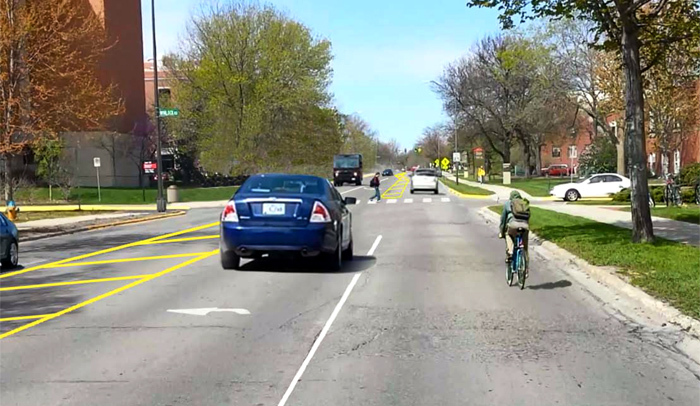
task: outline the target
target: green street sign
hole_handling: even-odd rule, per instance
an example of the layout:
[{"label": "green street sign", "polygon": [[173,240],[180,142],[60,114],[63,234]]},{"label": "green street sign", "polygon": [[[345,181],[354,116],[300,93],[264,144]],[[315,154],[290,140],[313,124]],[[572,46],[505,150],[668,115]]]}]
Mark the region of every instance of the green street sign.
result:
[{"label": "green street sign", "polygon": [[171,117],[178,116],[179,114],[179,110],[177,109],[160,109],[159,112],[159,116],[162,117]]}]

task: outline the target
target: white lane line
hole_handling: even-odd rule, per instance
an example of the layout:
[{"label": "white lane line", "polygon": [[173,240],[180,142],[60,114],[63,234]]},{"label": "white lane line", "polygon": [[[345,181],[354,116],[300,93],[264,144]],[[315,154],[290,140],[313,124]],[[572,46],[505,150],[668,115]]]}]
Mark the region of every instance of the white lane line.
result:
[{"label": "white lane line", "polygon": [[413,203],[413,199],[409,198],[405,199],[404,198],[404,203]]},{"label": "white lane line", "polygon": [[378,202],[375,200],[370,200],[369,199],[368,204],[375,204]]},{"label": "white lane line", "polygon": [[340,195],[344,194],[360,189],[361,189],[365,186],[359,186],[357,187],[340,193],[342,194]]},{"label": "white lane line", "polygon": [[431,198],[423,198],[423,202],[425,203],[429,203],[433,201],[432,200]]},{"label": "white lane line", "polygon": [[[296,385],[303,375],[304,372],[329,330],[334,321],[337,317],[344,304],[357,283],[357,282],[362,274],[361,272],[354,275],[351,281],[336,306],[310,350],[279,403],[278,406],[284,406],[294,390]],[[372,256],[377,248],[383,236],[379,235],[375,240],[372,246],[366,256]]]},{"label": "white lane line", "polygon": [[442,199],[441,197],[441,202],[450,202],[450,198],[444,197]]},{"label": "white lane line", "polygon": [[397,203],[397,199],[388,199],[387,202],[387,204],[393,204]]}]

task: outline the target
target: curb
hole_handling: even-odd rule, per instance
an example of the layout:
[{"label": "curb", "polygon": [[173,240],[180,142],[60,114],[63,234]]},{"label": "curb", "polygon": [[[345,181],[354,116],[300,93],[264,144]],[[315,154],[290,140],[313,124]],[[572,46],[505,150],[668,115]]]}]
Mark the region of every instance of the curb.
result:
[{"label": "curb", "polygon": [[443,182],[440,182],[444,187],[448,189],[449,192],[457,196],[465,198],[480,199],[493,199],[496,195],[497,194],[493,193],[489,195],[481,195],[465,194],[457,191],[444,184]]},{"label": "curb", "polygon": [[[540,238],[534,233],[530,231],[530,239],[539,245],[530,244],[531,248],[549,261],[564,262],[565,265],[574,265],[575,269],[611,290],[613,294],[622,295],[635,302],[628,311],[620,308],[625,305],[615,302],[603,303],[607,306],[611,306],[618,312],[631,319],[641,319],[650,317],[639,313],[640,308],[665,319],[665,323],[676,325],[680,330],[681,338],[674,340],[673,345],[675,349],[700,365],[700,321],[683,314],[677,309],[650,295],[639,288],[629,283],[616,274],[618,268],[612,267],[602,267],[593,265],[551,242]],[[499,222],[500,218],[497,214],[485,207],[477,211],[485,220]],[[573,278],[578,277],[566,266],[557,267]],[[593,296],[598,296],[593,292],[587,289]]]},{"label": "curb", "polygon": [[[150,211],[156,211],[157,209],[156,205],[143,204],[125,205],[94,205],[89,204],[85,205],[54,205],[20,206],[20,212],[45,212],[78,211]],[[176,206],[175,209],[180,210],[190,210],[190,206]],[[0,211],[6,212],[6,207],[0,205]],[[172,205],[179,205],[182,203],[172,203]]]},{"label": "curb", "polygon": [[126,220],[116,221],[109,223],[85,226],[71,229],[48,233],[41,235],[33,236],[24,238],[20,237],[20,242],[28,242],[59,236],[72,234],[80,232],[96,230],[100,229],[133,224],[159,220],[179,216],[186,214],[185,210],[179,210],[174,212],[160,215],[148,216],[140,218]]}]

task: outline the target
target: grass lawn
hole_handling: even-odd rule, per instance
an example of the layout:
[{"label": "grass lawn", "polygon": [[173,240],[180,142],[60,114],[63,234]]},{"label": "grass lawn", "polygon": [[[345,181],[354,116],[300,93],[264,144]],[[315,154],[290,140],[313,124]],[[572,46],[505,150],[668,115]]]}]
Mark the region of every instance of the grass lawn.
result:
[{"label": "grass lawn", "polygon": [[[662,217],[691,223],[700,224],[700,206],[696,205],[689,205],[686,207],[668,207],[657,205],[657,207],[651,209],[652,213],[652,216]],[[623,211],[631,211],[631,207],[622,208]]]},{"label": "grass lawn", "polygon": [[513,178],[510,186],[521,190],[533,196],[545,197],[549,195],[549,191],[556,185],[570,182],[570,178],[566,177],[562,178],[556,177],[551,178]]},{"label": "grass lawn", "polygon": [[[54,188],[53,195],[54,201],[49,200],[48,188],[22,188],[15,194],[17,205],[38,204],[57,204],[68,203],[75,204],[79,202],[83,204],[135,204],[154,203],[157,195],[157,189],[149,188],[145,190],[145,200],[143,190],[138,188],[101,188],[101,201],[99,201],[97,188],[90,188],[82,187],[73,189],[67,202],[63,200],[63,196],[58,188]],[[238,188],[238,185],[230,187],[194,188],[179,188],[180,202],[228,200]]]},{"label": "grass lawn", "polygon": [[461,193],[467,194],[478,195],[484,195],[484,196],[493,194],[493,192],[488,190],[477,187],[470,186],[463,183],[458,184],[455,182],[443,177],[439,180],[450,188]]},{"label": "grass lawn", "polygon": [[21,223],[29,221],[59,218],[91,215],[111,213],[111,211],[65,211],[43,212],[20,212],[15,223]]},{"label": "grass lawn", "polygon": [[[533,207],[530,224],[531,230],[540,237],[552,242],[594,265],[601,266],[613,266],[619,268],[622,273],[630,277],[632,283],[638,286],[650,294],[669,303],[691,317],[700,319],[700,250],[695,247],[659,238],[652,244],[635,244],[631,242],[631,230],[621,228],[587,219]],[[501,206],[493,206],[489,208],[500,215]]]}]

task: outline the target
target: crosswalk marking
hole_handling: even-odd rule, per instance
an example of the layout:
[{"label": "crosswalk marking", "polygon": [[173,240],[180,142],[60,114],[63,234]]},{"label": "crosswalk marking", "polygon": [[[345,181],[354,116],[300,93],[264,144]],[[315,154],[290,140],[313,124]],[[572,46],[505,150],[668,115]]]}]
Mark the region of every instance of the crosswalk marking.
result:
[{"label": "crosswalk marking", "polygon": [[393,204],[397,203],[397,199],[388,199],[387,202],[387,204]]},{"label": "crosswalk marking", "polygon": [[441,202],[450,202],[450,199],[446,197],[442,197],[444,198],[441,198]]},{"label": "crosswalk marking", "polygon": [[405,199],[404,202],[405,203],[413,203],[413,199],[407,198],[409,199]]},{"label": "crosswalk marking", "polygon": [[423,202],[425,203],[429,203],[433,201],[432,200],[431,198],[423,198]]},{"label": "crosswalk marking", "polygon": [[368,204],[375,204],[378,202],[375,200],[370,200],[369,199]]}]

